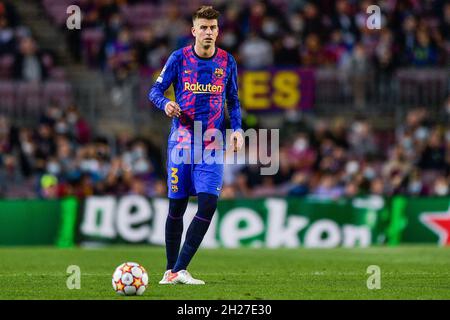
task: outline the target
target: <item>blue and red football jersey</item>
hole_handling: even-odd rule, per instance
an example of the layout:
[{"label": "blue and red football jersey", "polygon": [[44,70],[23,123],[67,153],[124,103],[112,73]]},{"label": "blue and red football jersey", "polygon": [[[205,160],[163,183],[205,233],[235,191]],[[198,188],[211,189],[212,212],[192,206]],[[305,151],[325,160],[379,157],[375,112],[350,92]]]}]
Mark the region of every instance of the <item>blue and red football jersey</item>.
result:
[{"label": "blue and red football jersey", "polygon": [[173,118],[171,133],[175,130],[193,130],[193,121],[201,121],[203,132],[207,129],[214,128],[225,134],[224,107],[226,101],[230,119],[232,130],[241,129],[241,115],[238,97],[237,68],[235,59],[224,50],[217,48],[212,58],[200,58],[195,52],[193,46],[187,46],[172,53],[157,80],[149,92],[149,98],[161,111],[170,100],[163,95],[173,82],[176,100],[182,111],[180,118]]},{"label": "blue and red football jersey", "polygon": [[[203,133],[208,129],[217,129],[222,133],[223,141],[223,147],[225,147],[225,122],[224,105],[227,104],[232,130],[241,130],[241,114],[238,96],[237,67],[235,59],[225,51],[216,47],[214,55],[209,58],[202,58],[196,54],[193,46],[187,46],[172,53],[159,76],[150,91],[148,97],[162,111],[169,99],[164,96],[164,92],[173,84],[177,102],[182,110],[179,118],[173,117],[168,146],[168,174],[169,197],[178,198],[203,192],[213,193],[218,195],[222,184],[223,164],[184,164],[174,163],[170,153],[180,140],[173,141],[174,133],[187,132],[191,135],[190,145],[194,143],[194,122],[200,121]],[[202,143],[203,148],[207,145]]]}]

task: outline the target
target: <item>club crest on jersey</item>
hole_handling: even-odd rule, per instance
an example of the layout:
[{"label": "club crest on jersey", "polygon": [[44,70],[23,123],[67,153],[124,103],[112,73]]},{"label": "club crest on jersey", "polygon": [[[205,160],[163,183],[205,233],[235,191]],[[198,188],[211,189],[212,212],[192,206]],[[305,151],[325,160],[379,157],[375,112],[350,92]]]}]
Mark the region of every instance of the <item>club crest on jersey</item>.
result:
[{"label": "club crest on jersey", "polygon": [[214,74],[217,78],[219,78],[223,77],[224,73],[224,70],[221,68],[216,68]]},{"label": "club crest on jersey", "polygon": [[177,185],[171,185],[172,192],[176,193],[177,191],[178,193],[178,189]]}]

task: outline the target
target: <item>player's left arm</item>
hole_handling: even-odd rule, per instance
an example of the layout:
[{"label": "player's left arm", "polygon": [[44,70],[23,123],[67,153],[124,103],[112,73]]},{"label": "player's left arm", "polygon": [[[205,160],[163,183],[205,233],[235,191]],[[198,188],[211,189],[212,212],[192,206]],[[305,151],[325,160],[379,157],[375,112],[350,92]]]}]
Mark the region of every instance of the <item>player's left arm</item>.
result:
[{"label": "player's left arm", "polygon": [[242,133],[242,123],[240,103],[239,101],[238,94],[237,65],[235,59],[229,54],[230,73],[230,77],[227,82],[226,87],[226,94],[227,106],[230,118],[231,126],[234,131],[230,138],[234,146],[234,151],[238,151],[242,148],[244,140]]}]

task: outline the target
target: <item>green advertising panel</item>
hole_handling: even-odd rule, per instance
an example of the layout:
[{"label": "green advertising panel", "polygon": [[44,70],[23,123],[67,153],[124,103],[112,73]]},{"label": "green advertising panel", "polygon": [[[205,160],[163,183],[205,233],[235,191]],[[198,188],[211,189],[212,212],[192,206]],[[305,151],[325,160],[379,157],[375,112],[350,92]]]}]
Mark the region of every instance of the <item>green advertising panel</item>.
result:
[{"label": "green advertising panel", "polygon": [[[371,197],[333,201],[303,198],[277,198],[234,200],[221,200],[218,204],[217,212],[203,241],[202,245],[206,247],[268,247],[272,248],[289,247],[364,247],[387,242],[384,232],[389,221],[389,216],[384,203],[384,199],[380,197]],[[159,245],[164,245],[165,224],[169,203],[167,199],[148,199],[138,196],[126,196],[121,198],[109,197],[91,197],[85,200],[79,222],[77,242],[84,243],[98,242],[119,243],[149,243]],[[184,218],[185,232],[197,209],[196,201],[191,201],[188,206]]]},{"label": "green advertising panel", "polygon": [[69,247],[74,245],[75,218],[77,213],[77,199],[68,198],[63,200],[42,200],[38,199],[26,200],[0,200],[0,246],[27,245],[57,245],[61,247]]},{"label": "green advertising panel", "polygon": [[[383,231],[388,222],[389,217],[382,198],[376,197],[333,200],[322,200],[311,198],[297,198],[281,199],[277,198],[261,199],[256,207],[254,200],[246,200],[224,201],[219,204],[220,225],[224,232],[218,238],[224,246],[237,246],[232,241],[226,242],[230,235],[226,235],[227,230],[235,230],[240,233],[249,228],[248,221],[259,221],[259,230],[254,230],[254,235],[239,240],[239,245],[246,245],[272,247],[333,247],[342,246],[346,247],[367,246],[386,242],[386,236]],[[228,222],[233,220],[232,215],[239,215],[239,211],[241,216],[239,224]]]},{"label": "green advertising panel", "polygon": [[0,206],[1,210],[0,217],[0,224],[1,228],[0,237],[0,245],[54,245],[57,239],[60,222],[60,202],[57,200],[52,201],[32,200],[0,200]]},{"label": "green advertising panel", "polygon": [[[403,243],[432,243],[450,246],[450,197],[420,198],[394,197],[390,199],[372,196],[364,198],[344,199],[334,201],[309,198],[279,198],[220,200],[209,229],[201,246],[213,248],[258,247],[280,248],[285,247],[364,247],[376,244],[397,245]],[[159,198],[151,199],[135,195],[120,197],[111,196],[89,197],[80,202],[74,198],[55,200],[0,200],[0,246],[21,245],[56,245],[60,247],[70,247],[76,244],[103,243],[145,243],[157,245],[165,245],[165,224],[169,203],[168,199]],[[197,204],[194,200],[189,202],[184,218],[185,231],[197,211]]]},{"label": "green advertising panel", "polygon": [[396,197],[393,201],[392,215],[402,216],[400,217],[405,220],[400,241],[403,243],[415,243],[419,242],[424,243],[438,243],[441,245],[450,245],[450,197],[415,198]]}]

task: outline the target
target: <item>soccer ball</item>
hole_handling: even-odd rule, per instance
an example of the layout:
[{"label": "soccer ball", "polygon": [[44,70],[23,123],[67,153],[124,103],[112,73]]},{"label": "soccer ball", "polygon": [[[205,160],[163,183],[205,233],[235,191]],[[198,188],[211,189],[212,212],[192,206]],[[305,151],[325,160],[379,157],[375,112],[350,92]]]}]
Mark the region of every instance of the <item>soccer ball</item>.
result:
[{"label": "soccer ball", "polygon": [[137,263],[133,262],[126,262],[117,267],[114,272],[112,278],[112,285],[115,292],[120,295],[125,295],[129,296],[134,295],[142,295],[146,289],[148,282],[148,275],[146,271],[142,266]]}]

